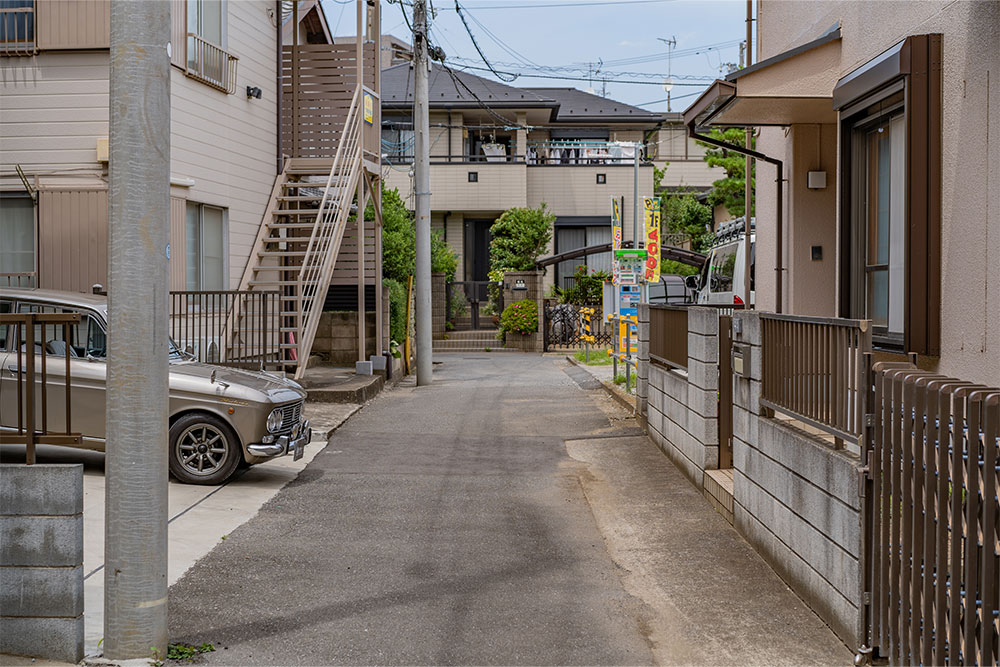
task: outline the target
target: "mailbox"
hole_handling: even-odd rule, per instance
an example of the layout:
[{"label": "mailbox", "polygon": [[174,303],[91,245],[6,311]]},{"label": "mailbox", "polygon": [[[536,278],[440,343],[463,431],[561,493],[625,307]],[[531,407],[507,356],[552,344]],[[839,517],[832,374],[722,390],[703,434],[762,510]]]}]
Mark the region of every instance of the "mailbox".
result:
[{"label": "mailbox", "polygon": [[734,343],[731,350],[731,362],[732,372],[736,375],[746,378],[750,378],[751,358],[751,346],[739,343]]}]

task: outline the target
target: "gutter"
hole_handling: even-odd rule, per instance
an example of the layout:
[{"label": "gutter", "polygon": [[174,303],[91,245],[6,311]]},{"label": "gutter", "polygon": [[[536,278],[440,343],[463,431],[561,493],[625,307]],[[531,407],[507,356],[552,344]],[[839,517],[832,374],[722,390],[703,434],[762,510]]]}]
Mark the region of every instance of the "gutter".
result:
[{"label": "gutter", "polygon": [[[782,274],[784,270],[783,261],[782,235],[783,231],[783,162],[777,159],[756,151],[715,139],[697,132],[695,128],[695,121],[688,125],[688,136],[699,141],[763,161],[775,165],[777,170],[776,185],[777,204],[776,217],[776,254],[775,313],[782,313]],[[749,206],[745,205],[745,217],[749,220]],[[746,232],[750,233],[750,225],[746,225]],[[749,174],[744,175],[749,179]]]}]

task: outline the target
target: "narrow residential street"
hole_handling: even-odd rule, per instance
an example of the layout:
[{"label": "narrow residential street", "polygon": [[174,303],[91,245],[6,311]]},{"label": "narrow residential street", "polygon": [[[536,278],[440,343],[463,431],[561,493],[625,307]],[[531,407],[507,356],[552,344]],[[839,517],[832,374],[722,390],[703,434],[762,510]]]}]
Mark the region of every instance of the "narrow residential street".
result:
[{"label": "narrow residential street", "polygon": [[306,470],[170,588],[170,641],[214,644],[216,650],[201,657],[210,664],[850,664],[852,655],[642,433],[637,423],[585,371],[555,357],[520,354],[438,355],[433,386],[416,388],[412,379],[375,399],[338,430]]}]

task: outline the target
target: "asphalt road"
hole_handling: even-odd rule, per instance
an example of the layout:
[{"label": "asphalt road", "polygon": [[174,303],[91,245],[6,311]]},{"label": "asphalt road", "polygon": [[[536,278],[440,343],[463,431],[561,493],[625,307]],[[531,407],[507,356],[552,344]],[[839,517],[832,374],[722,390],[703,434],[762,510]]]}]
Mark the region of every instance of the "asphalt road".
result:
[{"label": "asphalt road", "polygon": [[171,642],[213,643],[217,651],[201,656],[207,664],[522,664],[526,665],[667,664],[850,664],[851,655],[681,475],[586,372],[558,359],[531,354],[440,355],[432,387],[403,385],[379,397],[342,426],[306,470],[169,589]]}]

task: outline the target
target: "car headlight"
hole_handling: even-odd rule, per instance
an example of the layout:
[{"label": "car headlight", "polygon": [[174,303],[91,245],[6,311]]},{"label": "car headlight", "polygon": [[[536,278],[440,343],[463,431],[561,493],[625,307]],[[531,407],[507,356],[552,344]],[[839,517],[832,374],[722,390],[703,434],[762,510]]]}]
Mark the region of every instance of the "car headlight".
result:
[{"label": "car headlight", "polygon": [[275,408],[268,416],[266,424],[267,430],[271,433],[275,433],[280,430],[283,420],[282,410],[279,408]]}]

